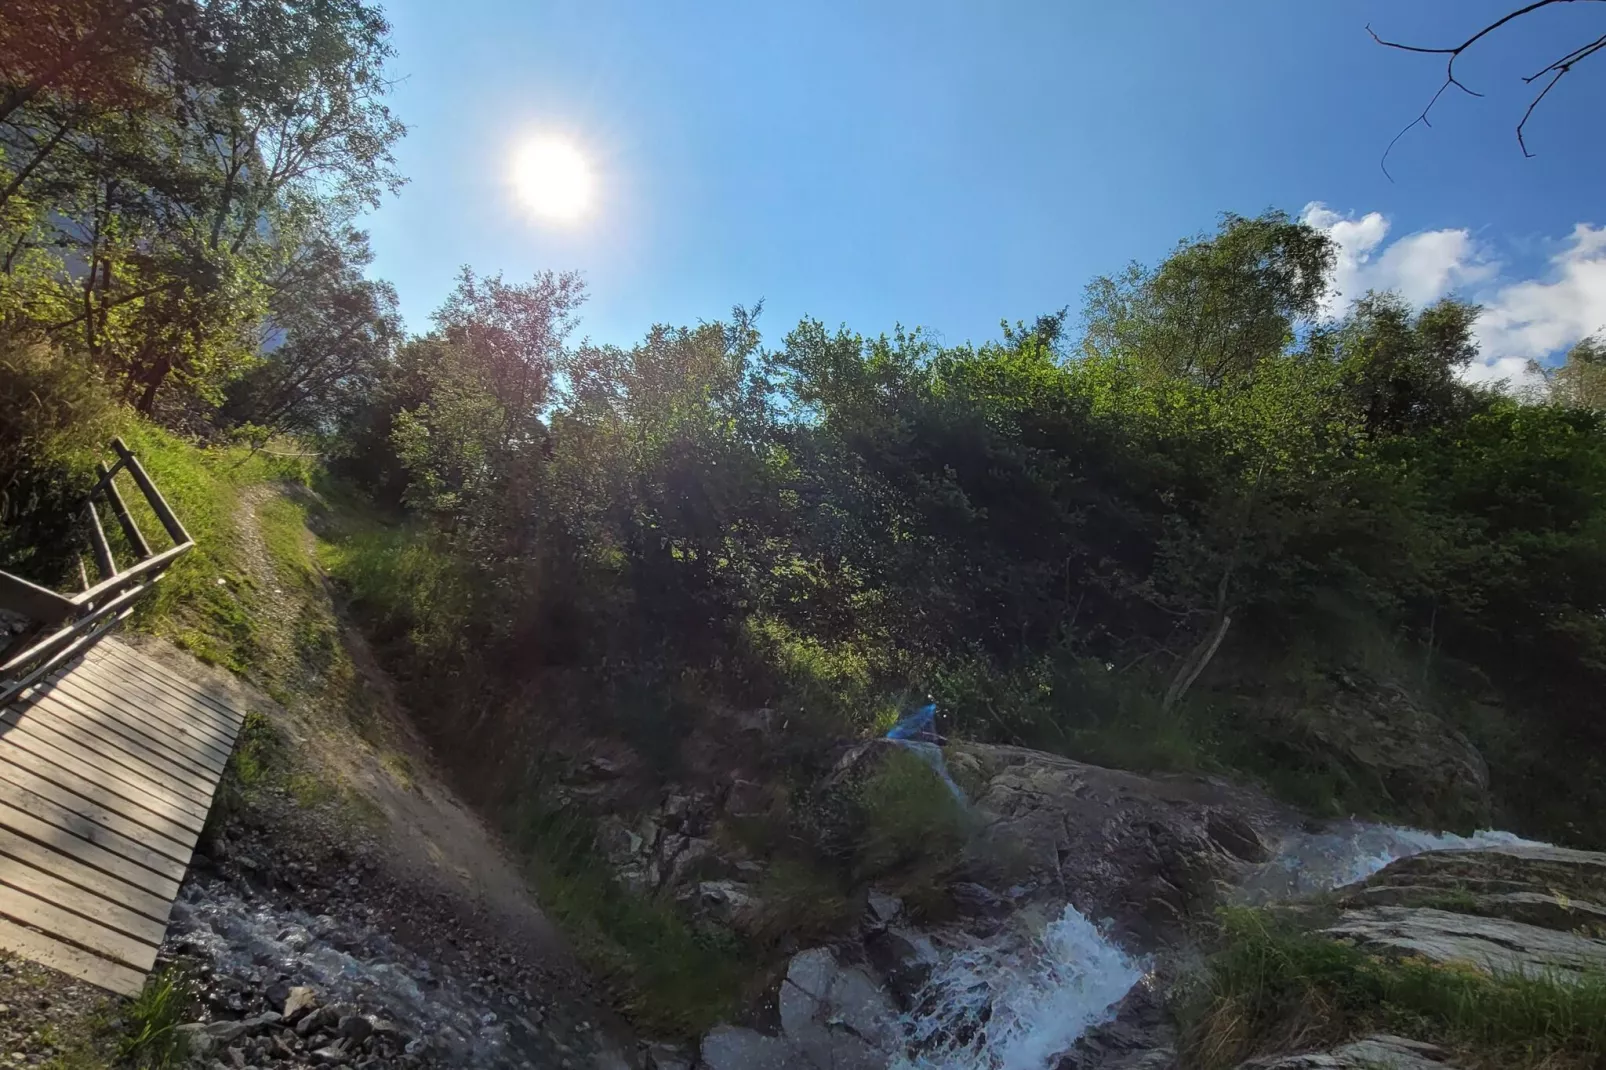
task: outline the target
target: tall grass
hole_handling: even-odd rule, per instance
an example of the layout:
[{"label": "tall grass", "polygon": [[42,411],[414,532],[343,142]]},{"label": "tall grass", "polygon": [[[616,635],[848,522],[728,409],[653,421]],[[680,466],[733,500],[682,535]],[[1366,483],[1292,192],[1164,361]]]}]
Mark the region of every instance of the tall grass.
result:
[{"label": "tall grass", "polygon": [[1463,1064],[1480,1067],[1545,1068],[1597,1067],[1606,1059],[1606,974],[1575,981],[1551,977],[1486,974],[1472,967],[1441,964],[1424,959],[1381,956],[1295,929],[1260,911],[1237,909],[1224,913],[1221,949],[1211,958],[1201,990],[1185,1014],[1185,1064],[1205,1070],[1224,1070],[1260,1052],[1296,1050],[1330,1044],[1368,1032],[1395,1031],[1457,1051]]}]

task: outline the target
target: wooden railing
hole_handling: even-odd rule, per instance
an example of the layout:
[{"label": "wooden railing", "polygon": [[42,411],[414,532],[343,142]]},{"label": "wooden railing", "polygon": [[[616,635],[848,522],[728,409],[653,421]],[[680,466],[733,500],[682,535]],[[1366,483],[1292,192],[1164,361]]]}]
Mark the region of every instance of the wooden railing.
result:
[{"label": "wooden railing", "polygon": [[[0,657],[0,707],[62,665],[84,652],[131,613],[136,602],[154,586],[165,570],[195,544],[135,456],[119,438],[110,443],[117,457],[109,467],[104,462],[97,466],[98,481],[87,497],[84,509],[89,546],[100,579],[92,585],[81,556],[78,569],[84,590],[70,597],[0,570],[0,607],[30,619],[31,627],[20,639],[20,649],[7,648]],[[127,472],[173,544],[156,553],[136,523],[114,480],[120,472]],[[107,536],[98,502],[103,503],[118,525],[134,561],[126,567],[119,566]]]}]

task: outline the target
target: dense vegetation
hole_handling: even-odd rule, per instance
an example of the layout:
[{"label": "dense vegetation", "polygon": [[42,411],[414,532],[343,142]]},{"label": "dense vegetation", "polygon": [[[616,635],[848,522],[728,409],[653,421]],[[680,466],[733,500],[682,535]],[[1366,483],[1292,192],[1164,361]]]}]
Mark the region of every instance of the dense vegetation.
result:
[{"label": "dense vegetation", "polygon": [[[1523,401],[1463,384],[1477,309],[1451,300],[1417,312],[1390,294],[1367,294],[1340,323],[1317,318],[1332,252],[1323,236],[1273,213],[1185,242],[1164,263],[1091,285],[1078,331],[1064,312],[1005,329],[998,343],[943,348],[914,331],[873,339],[806,321],[769,348],[741,308],[727,324],[655,331],[632,349],[562,345],[581,293],[574,278],[552,274],[522,286],[466,273],[429,334],[402,345],[367,404],[339,434],[340,469],[411,517],[411,526],[354,551],[350,574],[368,608],[405,642],[432,709],[494,708],[630,737],[647,753],[672,757],[674,740],[708,703],[777,704],[824,731],[862,730],[916,694],[931,693],[961,731],[1141,766],[1238,766],[1287,785],[1313,806],[1390,813],[1390,800],[1293,736],[1262,732],[1267,712],[1311,702],[1334,673],[1390,681],[1475,736],[1493,764],[1509,820],[1548,835],[1588,839],[1602,737],[1591,699],[1606,666],[1606,450],[1597,398],[1566,384],[1586,383],[1596,353],[1586,344],[1556,376],[1556,399]],[[517,727],[478,720],[464,747],[523,738]]]}]

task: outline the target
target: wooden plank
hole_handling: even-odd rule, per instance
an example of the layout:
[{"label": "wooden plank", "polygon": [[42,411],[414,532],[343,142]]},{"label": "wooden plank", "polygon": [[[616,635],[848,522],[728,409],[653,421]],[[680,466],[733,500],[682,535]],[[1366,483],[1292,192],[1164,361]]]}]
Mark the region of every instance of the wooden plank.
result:
[{"label": "wooden plank", "polygon": [[[181,880],[162,875],[101,846],[47,823],[41,817],[6,803],[0,803],[0,831],[6,830],[31,840],[82,867],[91,867],[106,874],[107,880],[99,884],[85,885],[108,897],[123,901],[117,889],[141,890],[152,898],[152,903],[133,897],[127,900],[130,906],[153,906],[156,912],[152,916],[160,919],[166,917],[165,903],[177,895]],[[51,868],[31,859],[23,859],[40,868]],[[57,874],[77,883],[84,883],[69,875]],[[4,851],[22,858],[13,851]]]},{"label": "wooden plank", "polygon": [[85,661],[46,686],[62,685],[71,688],[87,689],[113,701],[133,700],[143,714],[148,714],[151,728],[172,738],[185,740],[193,748],[226,765],[231,737],[214,722],[203,722],[191,717],[178,701],[145,685],[132,674],[115,675],[115,667],[103,662]]},{"label": "wooden plank", "polygon": [[71,722],[52,709],[47,717],[40,712],[49,708],[50,699],[21,710],[12,709],[0,713],[0,721],[13,727],[3,730],[5,739],[17,734],[29,736],[132,785],[144,793],[156,796],[201,819],[205,817],[210,801],[209,794],[176,783],[168,776],[103,739],[93,730]]},{"label": "wooden plank", "polygon": [[69,976],[129,998],[136,998],[144,988],[145,974],[37,932],[0,918],[0,948],[51,968]]},{"label": "wooden plank", "polygon": [[105,650],[97,652],[141,673],[175,693],[200,701],[216,712],[233,719],[243,719],[243,713],[235,707],[233,697],[209,684],[184,675],[156,658],[145,655],[122,641],[106,644]]},{"label": "wooden plank", "polygon": [[[0,765],[0,803],[24,812],[29,816],[65,833],[73,835],[158,875],[175,885],[184,879],[190,851],[168,841],[167,850],[182,854],[182,858],[162,853],[146,843],[88,817],[50,796],[35,792],[6,778],[19,772],[12,767]],[[146,827],[134,825],[134,829],[149,841],[166,840]],[[79,804],[91,809],[99,809],[80,799]],[[114,821],[117,815],[105,814]],[[31,834],[19,825],[19,831]]]},{"label": "wooden plank", "polygon": [[[204,813],[197,814],[193,806],[140,780],[112,763],[45,728],[26,728],[12,727],[0,734],[0,741],[63,768],[81,769],[111,790],[198,834],[204,825]],[[7,711],[0,720],[8,720],[16,715],[16,711]]]},{"label": "wooden plank", "polygon": [[83,673],[76,671],[71,675],[44,685],[36,697],[47,696],[107,718],[115,730],[147,746],[160,750],[173,760],[214,781],[221,777],[226,761],[192,735],[184,736],[142,705],[143,697],[127,688],[121,702],[90,683]]},{"label": "wooden plank", "polygon": [[[63,854],[58,854],[5,828],[0,827],[0,881],[82,914],[119,931],[150,943],[161,943],[173,897],[157,895],[112,878]],[[0,818],[0,825],[8,824],[9,815]]]},{"label": "wooden plank", "polygon": [[77,610],[77,606],[73,600],[54,591],[39,586],[19,577],[0,571],[0,606],[46,625],[58,624],[72,616]]},{"label": "wooden plank", "polygon": [[117,577],[118,571],[95,502],[91,499],[84,504],[90,521],[89,530],[92,551],[103,579],[110,580]]},{"label": "wooden plank", "polygon": [[125,677],[132,673],[142,682],[174,699],[186,703],[186,708],[205,718],[207,723],[219,726],[228,733],[230,739],[243,721],[245,714],[218,700],[196,683],[172,675],[154,661],[131,653],[120,644],[110,642],[103,645],[90,660],[114,676]]},{"label": "wooden plank", "polygon": [[0,745],[0,778],[52,800],[65,808],[135,838],[186,864],[200,831],[179,824],[142,803],[117,794],[103,785],[22,749]]},{"label": "wooden plank", "polygon": [[149,972],[155,961],[158,946],[140,941],[7,885],[0,883],[0,915],[20,924],[36,927],[46,934],[74,944],[144,972]]},{"label": "wooden plank", "polygon": [[219,779],[219,773],[193,766],[176,756],[171,749],[151,746],[146,738],[120,725],[113,716],[60,691],[51,691],[32,703],[26,710],[36,716],[46,716],[74,725],[165,776],[168,781],[192,789],[200,802],[209,802],[213,787]]}]

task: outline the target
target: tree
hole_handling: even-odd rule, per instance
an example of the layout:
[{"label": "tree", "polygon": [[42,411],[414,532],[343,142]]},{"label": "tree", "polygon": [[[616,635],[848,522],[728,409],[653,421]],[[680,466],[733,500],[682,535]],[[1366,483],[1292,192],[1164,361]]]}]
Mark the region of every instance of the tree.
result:
[{"label": "tree", "polygon": [[253,425],[259,432],[298,431],[330,435],[378,384],[402,334],[396,294],[391,284],[368,279],[364,273],[373,258],[365,232],[343,227],[335,233],[314,233],[273,282],[269,316],[269,343],[258,366],[231,386],[223,417],[235,423]]},{"label": "tree", "polygon": [[1119,278],[1098,278],[1087,288],[1084,351],[1138,361],[1156,379],[1183,377],[1210,387],[1250,375],[1260,361],[1283,351],[1292,340],[1295,325],[1315,315],[1332,267],[1334,250],[1326,236],[1275,211],[1252,219],[1225,214],[1214,236],[1185,240],[1158,268],[1149,271],[1134,265]]},{"label": "tree", "polygon": [[1413,434],[1446,424],[1467,411],[1469,393],[1457,374],[1470,365],[1478,350],[1471,333],[1479,308],[1447,298],[1416,314],[1399,295],[1368,293],[1356,305],[1333,338],[1343,386],[1361,419],[1366,434],[1372,438]]},{"label": "tree", "polygon": [[358,0],[227,0],[195,5],[173,0],[120,0],[108,5],[68,0],[25,0],[10,18],[33,31],[0,47],[7,92],[0,120],[0,239],[8,250],[0,293],[6,307],[93,355],[143,411],[155,411],[169,382],[183,386],[177,408],[217,404],[228,381],[252,365],[260,322],[316,225],[336,233],[353,214],[399,184],[390,149],[404,131],[383,103],[389,29],[377,7]]},{"label": "tree", "polygon": [[[1458,44],[1441,47],[1427,47],[1382,39],[1368,24],[1367,31],[1377,43],[1383,46],[1408,52],[1446,57],[1445,78],[1421,112],[1391,140],[1380,162],[1386,175],[1388,154],[1403,136],[1418,125],[1431,126],[1430,115],[1444,93],[1453,87],[1470,96],[1479,97],[1484,95],[1471,89],[1457,77],[1456,62],[1480,42],[1518,20],[1559,3],[1571,3],[1575,0],[1533,0],[1484,25]],[[1521,78],[1525,84],[1539,86],[1516,126],[1516,138],[1524,157],[1532,157],[1525,139],[1526,126],[1537,108],[1562,79],[1578,65],[1606,47],[1606,33],[1578,45],[1534,73]]]},{"label": "tree", "polygon": [[1552,403],[1568,407],[1601,410],[1606,410],[1606,337],[1597,334],[1581,340],[1567,354],[1562,365],[1552,370],[1545,370],[1533,362],[1529,370],[1543,377],[1545,387],[1544,394]]}]

